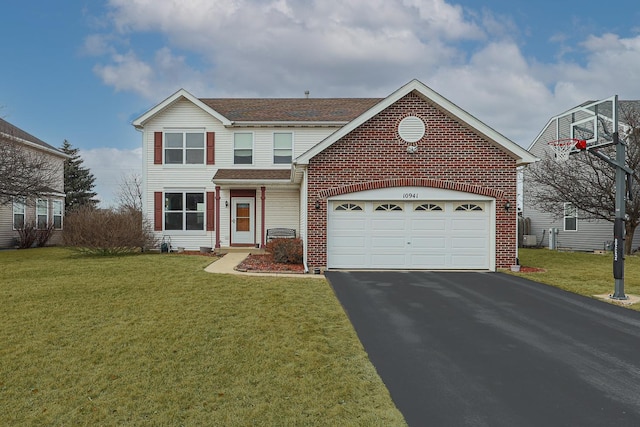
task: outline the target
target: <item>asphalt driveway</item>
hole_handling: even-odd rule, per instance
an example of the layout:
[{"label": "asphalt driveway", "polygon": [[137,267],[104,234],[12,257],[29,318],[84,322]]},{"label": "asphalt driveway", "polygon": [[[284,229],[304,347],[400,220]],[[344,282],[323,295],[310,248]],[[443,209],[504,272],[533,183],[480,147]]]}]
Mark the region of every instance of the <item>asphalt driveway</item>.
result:
[{"label": "asphalt driveway", "polygon": [[355,328],[361,341],[390,392],[394,401],[411,426],[640,426],[640,313],[562,291],[555,288],[501,273],[447,272],[343,272],[329,271],[326,275]]}]

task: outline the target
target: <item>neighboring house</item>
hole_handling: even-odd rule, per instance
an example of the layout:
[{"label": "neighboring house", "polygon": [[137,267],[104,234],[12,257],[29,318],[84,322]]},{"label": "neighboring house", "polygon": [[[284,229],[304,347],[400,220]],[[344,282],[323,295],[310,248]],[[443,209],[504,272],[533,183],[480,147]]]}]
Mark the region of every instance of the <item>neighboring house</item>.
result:
[{"label": "neighboring house", "polygon": [[536,160],[531,154],[415,79],[385,98],[343,99],[200,99],[181,89],[134,121],[143,138],[143,209],[159,238],[170,239],[173,248],[264,246],[270,228],[291,228],[303,241],[305,266],[309,269],[463,269],[496,270],[516,263],[516,207],[517,167]]},{"label": "neighboring house", "polygon": [[[604,220],[586,219],[578,209],[570,203],[564,203],[556,213],[545,212],[536,208],[532,185],[528,179],[526,168],[523,175],[523,203],[522,216],[527,219],[527,229],[524,233],[534,237],[526,240],[525,246],[534,245],[550,247],[549,236],[553,232],[551,247],[579,251],[609,250],[613,240],[613,222]],[[554,155],[547,142],[554,140],[556,131],[553,117],[547,123],[528,149],[531,154],[541,159]],[[620,109],[634,108],[640,110],[640,101],[622,101],[618,103]],[[636,233],[633,247],[637,247],[640,243],[640,233]],[[601,112],[599,114],[611,117],[610,112]],[[625,124],[619,121],[619,125],[622,129]]]},{"label": "neighboring house", "polygon": [[63,223],[65,199],[64,190],[64,161],[68,156],[61,151],[0,118],[0,144],[6,144],[10,142],[18,143],[26,150],[30,150],[35,153],[46,156],[53,166],[59,172],[59,176],[47,191],[35,200],[24,198],[17,198],[8,204],[0,205],[0,248],[15,247],[18,236],[18,230],[29,224],[35,224],[38,229],[45,229],[52,226],[54,230],[49,244],[60,243]]}]

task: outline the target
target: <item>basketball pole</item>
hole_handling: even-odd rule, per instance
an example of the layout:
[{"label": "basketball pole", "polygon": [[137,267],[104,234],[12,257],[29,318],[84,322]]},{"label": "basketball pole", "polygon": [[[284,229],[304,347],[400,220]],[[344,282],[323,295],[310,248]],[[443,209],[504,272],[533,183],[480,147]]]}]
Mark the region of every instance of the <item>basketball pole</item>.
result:
[{"label": "basketball pole", "polygon": [[616,148],[616,156],[615,160],[602,153],[596,149],[587,151],[592,154],[608,163],[615,168],[615,204],[614,235],[613,260],[614,292],[610,297],[617,300],[627,300],[624,289],[624,253],[626,208],[627,178],[634,172],[626,166],[626,142],[619,139],[618,126],[618,96],[615,94],[613,105],[613,126],[612,141]]},{"label": "basketball pole", "polygon": [[624,256],[625,226],[624,226],[626,210],[626,183],[627,179],[626,164],[626,150],[625,143],[619,139],[617,129],[613,135],[613,139],[616,146],[615,192],[616,190],[615,205],[614,238],[614,246],[613,273],[615,282],[614,293],[610,298],[618,300],[627,300],[624,289]]}]

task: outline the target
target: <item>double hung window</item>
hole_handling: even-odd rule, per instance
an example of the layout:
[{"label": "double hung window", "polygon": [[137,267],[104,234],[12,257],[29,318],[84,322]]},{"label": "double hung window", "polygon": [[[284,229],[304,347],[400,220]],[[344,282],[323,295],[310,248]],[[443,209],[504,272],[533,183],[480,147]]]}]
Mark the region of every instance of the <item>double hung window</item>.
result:
[{"label": "double hung window", "polygon": [[36,221],[38,229],[46,229],[48,226],[48,199],[38,199],[36,203]]},{"label": "double hung window", "polygon": [[273,164],[289,164],[292,162],[293,148],[293,133],[282,133],[278,132],[273,134]]},{"label": "double hung window", "polygon": [[164,146],[165,164],[204,164],[205,160],[205,137],[204,132],[179,132],[173,131],[164,133]]},{"label": "double hung window", "polygon": [[253,134],[246,132],[238,132],[234,134],[234,164],[238,165],[243,164],[253,164]]},{"label": "double hung window", "polygon": [[577,209],[572,203],[566,202],[568,203],[564,203],[564,231],[577,231],[577,221],[578,217],[577,213]]},{"label": "double hung window", "polygon": [[53,208],[53,223],[54,229],[62,229],[63,208],[63,204],[61,200],[55,200],[52,202]]},{"label": "double hung window", "polygon": [[18,198],[13,201],[13,228],[17,230],[24,228],[26,219],[26,201],[22,198]]}]

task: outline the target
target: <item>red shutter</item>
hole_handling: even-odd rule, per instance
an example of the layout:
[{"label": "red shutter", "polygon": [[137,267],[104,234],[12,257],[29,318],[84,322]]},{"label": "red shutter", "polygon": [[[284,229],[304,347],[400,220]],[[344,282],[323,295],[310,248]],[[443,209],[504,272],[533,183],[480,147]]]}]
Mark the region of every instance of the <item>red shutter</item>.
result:
[{"label": "red shutter", "polygon": [[215,227],[214,224],[215,224],[214,220],[215,220],[214,216],[215,212],[214,206],[215,206],[215,192],[206,192],[206,231],[214,231]]},{"label": "red shutter", "polygon": [[207,165],[211,165],[215,164],[215,132],[207,132],[206,135],[206,142],[207,146],[206,157],[206,163]]},{"label": "red shutter", "polygon": [[161,132],[155,132],[154,135],[154,164],[162,164],[162,145],[163,133]]},{"label": "red shutter", "polygon": [[154,192],[154,231],[163,231],[163,192]]}]

